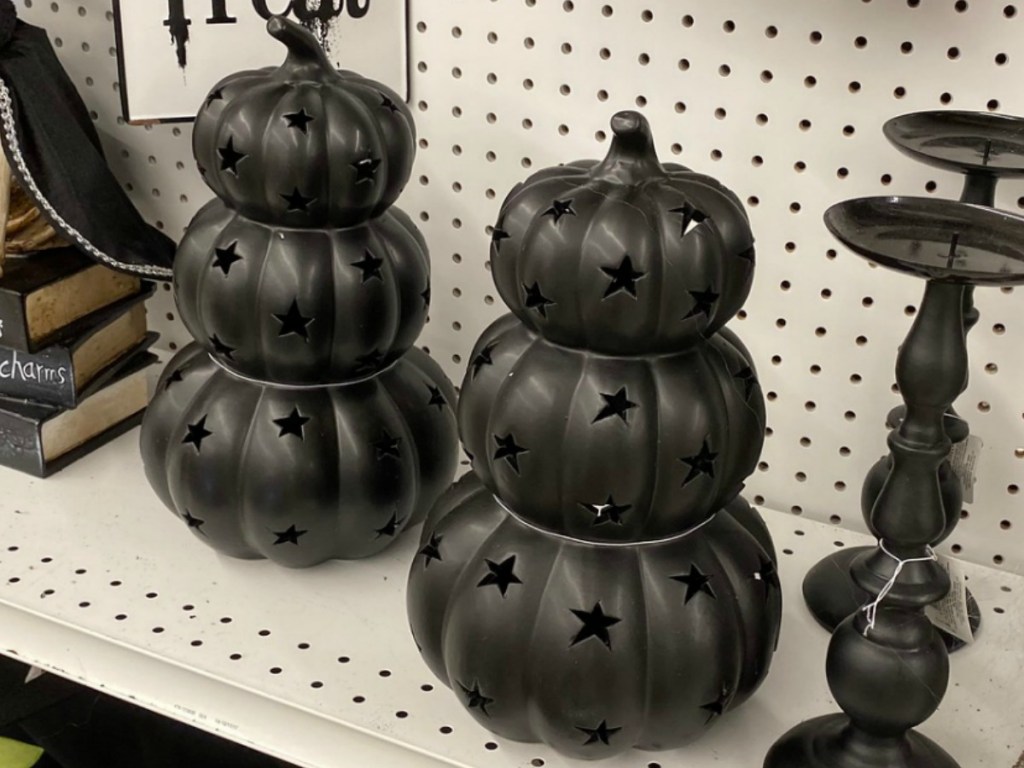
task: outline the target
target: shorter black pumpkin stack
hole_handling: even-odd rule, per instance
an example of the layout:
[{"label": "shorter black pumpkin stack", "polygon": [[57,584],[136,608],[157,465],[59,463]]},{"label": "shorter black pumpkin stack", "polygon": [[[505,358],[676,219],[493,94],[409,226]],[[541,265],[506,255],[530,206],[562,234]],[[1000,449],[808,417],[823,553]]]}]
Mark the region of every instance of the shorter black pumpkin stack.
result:
[{"label": "shorter black pumpkin stack", "polygon": [[288,19],[272,18],[267,31],[288,46],[290,53],[282,67],[237,73],[221,81],[210,93],[196,119],[192,146],[204,179],[217,195],[191,221],[173,265],[179,315],[197,341],[178,353],[164,372],[142,428],[142,451],[148,479],[161,498],[201,540],[234,557],[267,557],[287,566],[309,566],[330,558],[359,558],[379,552],[425,512],[453,477],[457,458],[453,387],[435,363],[413,345],[426,320],[429,300],[429,260],[426,244],[410,218],[392,205],[408,180],[415,149],[415,130],[409,110],[393,91],[374,81],[333,68],[310,33]]},{"label": "shorter black pumpkin stack", "polygon": [[764,401],[747,350],[723,325],[743,304],[752,282],[754,251],[748,220],[739,199],[713,179],[657,160],[647,120],[635,112],[622,112],[612,118],[614,141],[604,162],[582,161],[540,171],[512,190],[504,202],[492,237],[491,260],[495,283],[513,313],[500,318],[479,338],[463,383],[459,412],[461,434],[475,471],[455,485],[430,512],[409,581],[408,604],[412,630],[428,664],[484,726],[512,740],[542,741],[575,758],[603,758],[631,747],[666,749],[689,742],[754,691],[766,675],[780,627],[781,600],[771,540],[758,515],[738,493],[756,465],[764,434]]}]

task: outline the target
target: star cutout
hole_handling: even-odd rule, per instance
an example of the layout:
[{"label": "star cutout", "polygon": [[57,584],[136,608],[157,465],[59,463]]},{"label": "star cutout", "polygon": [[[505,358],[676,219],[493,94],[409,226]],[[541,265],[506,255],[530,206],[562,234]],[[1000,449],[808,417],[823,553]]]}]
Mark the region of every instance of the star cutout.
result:
[{"label": "star cutout", "polygon": [[400,459],[399,446],[401,439],[393,437],[386,429],[382,429],[382,437],[371,444],[374,448],[376,453],[376,459],[379,461],[386,457]]},{"label": "star cutout", "polygon": [[543,295],[537,282],[535,281],[532,286],[522,285],[525,294],[524,301],[526,308],[535,310],[543,317],[547,318],[547,312],[546,307],[555,303]]},{"label": "star cutout", "polygon": [[495,435],[493,437],[498,447],[493,457],[493,460],[504,459],[518,475],[520,473],[518,455],[529,451],[515,442],[514,434],[510,433],[503,437]]},{"label": "star cutout", "polygon": [[272,533],[277,537],[273,545],[278,545],[288,543],[298,545],[300,537],[308,533],[308,530],[298,530],[294,524],[284,531],[273,531]]},{"label": "star cutout", "polygon": [[357,372],[366,372],[376,370],[380,365],[383,359],[383,356],[380,351],[375,349],[365,355],[355,357],[356,369]]},{"label": "star cutout", "polygon": [[484,365],[493,365],[492,352],[497,347],[497,342],[490,342],[472,359],[471,364],[473,371],[473,379],[477,376]]},{"label": "star cutout", "polygon": [[218,153],[221,159],[221,170],[231,171],[236,177],[238,173],[237,166],[239,162],[249,156],[234,149],[233,136],[229,138],[226,146],[218,149]]},{"label": "star cutout", "polygon": [[296,186],[290,194],[280,194],[280,197],[285,200],[288,204],[287,212],[306,212],[310,204],[316,200],[316,198],[304,197]]},{"label": "star cutout", "polygon": [[611,651],[609,628],[620,622],[620,618],[609,616],[604,613],[601,605],[598,601],[590,611],[570,609],[573,615],[584,624],[571,642],[570,647],[574,646],[592,637],[597,638]]},{"label": "star cutout", "polygon": [[637,404],[628,399],[625,388],[621,387],[615,394],[599,393],[605,403],[595,418],[592,423],[600,421],[613,416],[618,416],[624,423],[628,423],[627,413],[631,409],[637,407]]},{"label": "star cutout", "polygon": [[550,208],[544,211],[541,215],[551,215],[556,225],[564,215],[576,215],[575,211],[572,207],[572,198],[567,200],[554,200]]},{"label": "star cutout", "polygon": [[765,601],[768,600],[772,588],[780,589],[780,582],[775,564],[769,559],[759,555],[760,563],[760,568],[752,574],[754,579],[761,582],[764,586]]},{"label": "star cutout", "polygon": [[383,260],[373,256],[368,249],[365,253],[364,258],[356,262],[351,262],[351,265],[362,271],[361,283],[365,283],[372,279],[383,281],[381,270],[383,264]]},{"label": "star cutout", "polygon": [[750,366],[747,366],[733,374],[733,377],[744,384],[744,399],[748,400],[758,383],[753,370]]},{"label": "star cutout", "polygon": [[350,164],[356,171],[355,183],[358,184],[367,181],[373,181],[381,161],[379,158],[374,158],[368,152],[367,157]]},{"label": "star cutout", "polygon": [[670,213],[680,214],[682,217],[682,224],[680,236],[684,236],[696,226],[703,222],[708,218],[706,214],[692,206],[688,203],[684,203],[684,205],[670,210]]},{"label": "star cutout", "polygon": [[755,250],[754,246],[750,246],[750,247],[738,253],[737,257],[744,260],[749,261],[752,267],[755,261]]},{"label": "star cutout", "polygon": [[680,461],[688,465],[690,469],[682,484],[684,486],[701,474],[714,478],[714,461],[719,453],[710,451],[706,437],[702,443],[700,451],[695,456],[680,458]]},{"label": "star cutout", "polygon": [[182,517],[182,519],[186,522],[189,529],[195,529],[199,534],[207,535],[202,531],[202,527],[205,523],[205,520],[194,517],[187,509]]},{"label": "star cutout", "polygon": [[703,593],[714,599],[716,596],[713,589],[709,583],[712,577],[701,572],[697,566],[691,563],[690,569],[689,573],[672,576],[669,579],[685,584],[687,588],[684,600],[685,605],[698,594]]},{"label": "star cutout", "polygon": [[197,423],[187,425],[187,433],[182,442],[184,444],[193,444],[198,454],[200,452],[202,441],[213,434],[211,431],[207,430],[205,426],[207,417],[205,414]]},{"label": "star cutout", "polygon": [[168,377],[165,381],[164,386],[164,390],[168,389],[175,383],[183,381],[183,376],[180,368],[173,371]]},{"label": "star cutout", "polygon": [[439,411],[443,411],[445,406],[447,405],[447,401],[438,387],[427,385],[431,396],[427,406],[436,406]]},{"label": "star cutout", "polygon": [[304,134],[308,134],[307,125],[315,119],[307,113],[303,107],[299,112],[284,114],[283,117],[289,122],[287,127],[297,129]]},{"label": "star cutout", "polygon": [[611,736],[620,731],[621,727],[609,728],[605,720],[602,720],[599,725],[594,728],[587,728],[579,726],[574,727],[585,734],[589,737],[583,743],[584,746],[597,743],[609,745]]},{"label": "star cutout", "polygon": [[291,413],[287,416],[275,419],[271,422],[280,428],[279,437],[284,437],[288,435],[297,436],[300,440],[304,440],[304,425],[310,421],[310,417],[306,417],[301,415],[296,407],[293,407]]},{"label": "star cutout", "polygon": [[420,295],[424,302],[425,306],[429,307],[431,299],[431,289],[429,285],[420,293]]},{"label": "star cutout", "polygon": [[287,312],[282,314],[275,313],[274,316],[281,324],[278,335],[280,337],[292,334],[299,335],[303,340],[308,340],[308,335],[307,326],[313,321],[313,317],[306,317],[301,314],[297,302],[294,298]]},{"label": "star cutout", "polygon": [[516,555],[511,555],[499,564],[485,558],[486,565],[489,571],[476,586],[483,587],[492,585],[496,586],[504,599],[510,585],[524,583],[513,573],[516,560]]},{"label": "star cutout", "polygon": [[693,299],[694,304],[690,311],[684,316],[683,320],[703,314],[708,321],[714,304],[718,299],[720,294],[711,291],[710,287],[704,291],[687,291]]},{"label": "star cutout", "polygon": [[223,89],[219,88],[214,90],[209,93],[205,103],[207,107],[211,105],[214,101],[223,100],[224,98],[223,93]]},{"label": "star cutout", "polygon": [[434,534],[430,536],[429,543],[419,550],[418,555],[424,556],[424,567],[427,568],[432,560],[443,561],[440,551],[440,546],[444,536]]},{"label": "star cutout", "polygon": [[706,725],[716,718],[721,716],[726,711],[730,698],[723,687],[716,701],[701,705],[701,709],[709,713],[704,725]]},{"label": "star cutout", "polygon": [[601,267],[602,272],[613,279],[606,289],[603,298],[607,298],[623,290],[635,299],[637,295],[636,288],[636,281],[644,277],[646,273],[634,269],[630,255],[626,254],[620,264],[616,267]]},{"label": "star cutout", "polygon": [[384,536],[394,537],[397,533],[400,526],[405,520],[405,518],[399,518],[396,510],[391,516],[387,523],[381,528],[375,530],[376,538]]},{"label": "star cutout", "polygon": [[233,360],[233,353],[236,349],[222,342],[215,333],[210,339],[210,341],[214,349],[217,353],[222,355],[229,360]]},{"label": "star cutout", "polygon": [[238,255],[236,251],[238,243],[235,241],[223,248],[214,248],[215,258],[211,264],[211,268],[219,268],[226,277],[228,275],[231,267],[234,263],[243,259]]},{"label": "star cutout", "polygon": [[485,707],[493,703],[494,699],[483,695],[480,691],[478,683],[474,683],[473,689],[471,689],[459,682],[459,686],[467,698],[467,707],[470,709],[480,709],[483,714],[489,718],[490,714]]},{"label": "star cutout", "polygon": [[399,108],[395,102],[387,95],[381,92],[378,92],[382,99],[380,106],[387,109],[393,113],[398,112]]},{"label": "star cutout", "polygon": [[510,238],[511,236],[508,232],[496,226],[492,231],[491,236],[491,241],[495,248],[495,252],[500,252],[500,244],[502,240]]},{"label": "star cutout", "polygon": [[582,503],[579,505],[594,515],[593,527],[608,523],[616,525],[622,525],[622,515],[630,509],[632,505],[629,504],[621,505],[615,503],[612,495],[610,493],[604,503]]}]

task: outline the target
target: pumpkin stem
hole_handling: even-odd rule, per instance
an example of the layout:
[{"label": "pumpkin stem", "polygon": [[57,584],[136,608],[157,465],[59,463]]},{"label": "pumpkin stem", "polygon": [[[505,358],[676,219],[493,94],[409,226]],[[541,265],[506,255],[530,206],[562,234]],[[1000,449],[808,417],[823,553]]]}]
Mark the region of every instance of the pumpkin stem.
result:
[{"label": "pumpkin stem", "polygon": [[272,16],[267,23],[267,32],[276,39],[286,45],[289,51],[288,56],[282,67],[291,71],[308,69],[333,72],[334,68],[313,34],[303,26],[282,16]]},{"label": "pumpkin stem", "polygon": [[620,111],[613,116],[610,122],[614,137],[606,158],[594,170],[591,175],[629,184],[639,183],[652,176],[661,177],[666,174],[657,157],[649,124],[643,115],[634,111]]}]

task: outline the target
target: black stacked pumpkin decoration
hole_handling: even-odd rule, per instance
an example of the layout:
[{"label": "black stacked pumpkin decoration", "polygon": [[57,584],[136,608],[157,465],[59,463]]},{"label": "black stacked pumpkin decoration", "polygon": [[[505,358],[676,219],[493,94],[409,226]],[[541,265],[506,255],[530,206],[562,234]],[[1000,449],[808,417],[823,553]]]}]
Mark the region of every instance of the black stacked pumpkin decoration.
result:
[{"label": "black stacked pumpkin decoration", "polygon": [[217,195],[192,221],[179,248],[173,270],[179,316],[197,341],[179,352],[165,370],[143,424],[142,451],[148,479],[162,500],[206,543],[234,557],[265,557],[288,566],[309,566],[330,558],[359,558],[379,552],[422,516],[452,479],[457,461],[454,389],[437,365],[413,344],[425,323],[429,300],[429,259],[425,241],[409,218],[392,204],[409,178],[416,134],[410,111],[395,93],[381,84],[332,67],[311,34],[290,20],[271,18],[267,30],[290,48],[282,67],[237,73],[216,84],[197,116],[192,145],[203,177]]},{"label": "black stacked pumpkin decoration", "polygon": [[459,429],[474,470],[442,497],[428,516],[409,581],[408,606],[413,632],[426,661],[484,727],[513,740],[543,741],[569,756],[604,758],[630,747],[665,750],[689,742],[755,691],[767,672],[779,630],[781,599],[772,544],[762,520],[738,493],[758,458],[764,435],[764,405],[753,364],[741,341],[722,325],[742,306],[751,285],[755,256],[748,220],[739,200],[717,181],[675,165],[659,164],[645,118],[627,111],[612,118],[614,141],[604,162],[579,162],[539,172],[510,192],[492,235],[491,262],[497,288],[512,311],[484,331],[473,352],[459,401]]}]

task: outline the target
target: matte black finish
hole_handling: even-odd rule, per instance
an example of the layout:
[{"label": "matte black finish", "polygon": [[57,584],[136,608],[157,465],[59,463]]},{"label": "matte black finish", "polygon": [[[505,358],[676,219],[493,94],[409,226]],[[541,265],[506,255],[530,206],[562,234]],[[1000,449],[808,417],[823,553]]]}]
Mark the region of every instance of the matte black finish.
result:
[{"label": "matte black finish", "polygon": [[[504,315],[483,332],[474,349],[461,390],[458,413],[462,440],[481,481],[522,517],[543,528],[592,541],[636,541],[667,536],[696,525],[739,493],[746,477],[754,471],[763,444],[765,420],[763,397],[750,361],[728,333],[693,339],[688,349],[673,355],[614,357],[557,346],[530,331],[513,315]],[[626,509],[611,524],[592,509],[610,500]],[[538,418],[538,404],[558,416],[557,420]]]},{"label": "matte black finish", "polygon": [[211,353],[231,348],[226,364],[251,377],[282,383],[336,383],[373,373],[390,364],[413,345],[427,318],[430,278],[428,250],[420,232],[404,212],[394,207],[365,225],[343,229],[290,229],[258,224],[232,211],[221,200],[213,200],[198,212],[183,239],[175,261],[175,288],[179,314],[189,331]]},{"label": "matte black finish", "polygon": [[234,73],[215,85],[197,114],[193,134],[193,150],[204,179],[217,196],[250,219],[292,227],[351,226],[383,212],[395,201],[408,180],[414,158],[416,133],[410,111],[398,94],[382,84],[352,72],[335,70],[312,34],[297,23],[276,16],[266,24],[269,32],[288,47],[288,57],[282,66]]},{"label": "matte black finish", "polygon": [[736,196],[716,180],[672,163],[659,164],[648,126],[629,113],[620,113],[612,119],[613,141],[604,161],[588,160],[541,170],[513,189],[504,202],[492,235],[491,262],[495,283],[505,303],[525,324],[552,342],[604,353],[625,355],[678,351],[701,335],[714,334],[742,306],[750,290],[754,268],[753,240],[745,210]]},{"label": "matte black finish", "polygon": [[770,553],[739,519],[759,528],[764,524],[739,496],[697,533],[655,543],[611,547],[571,540],[538,530],[509,515],[473,474],[468,474],[443,497],[429,515],[412,570],[407,598],[414,637],[432,671],[448,684],[478,722],[503,737],[519,741],[544,741],[566,755],[581,758],[606,758],[634,746],[644,749],[671,749],[693,741],[723,714],[747,699],[765,677],[778,636],[781,595]]},{"label": "matte black finish", "polygon": [[741,305],[752,279],[753,240],[741,204],[714,180],[657,162],[647,121],[634,111],[612,117],[613,145],[604,162],[584,161],[539,172],[511,192],[502,207],[491,248],[495,281],[513,312],[485,329],[470,358],[458,405],[461,434],[474,468],[431,510],[409,578],[408,612],[418,646],[430,666],[482,725],[510,739],[545,742],[566,755],[594,760],[633,748],[668,749],[691,741],[751,694],[764,678],[778,638],[781,598],[771,538],[758,514],[738,494],[757,460],[764,436],[764,402],[750,355],[738,338],[721,326]]},{"label": "matte black finish", "polygon": [[940,199],[905,197],[874,197],[849,200],[831,206],[824,214],[826,226],[833,235],[853,251],[885,267],[919,276],[974,285],[1010,285],[1018,283],[1024,275],[1024,217],[976,205]]},{"label": "matte black finish", "polygon": [[200,540],[233,557],[264,557],[289,567],[307,567],[332,558],[363,558],[385,549],[406,526],[418,521],[451,480],[457,462],[454,390],[435,362],[419,349],[412,349],[390,369],[363,382],[334,388],[290,389],[247,382],[225,371],[196,343],[180,351],[165,368],[143,425],[141,444],[146,476],[160,498]]}]

